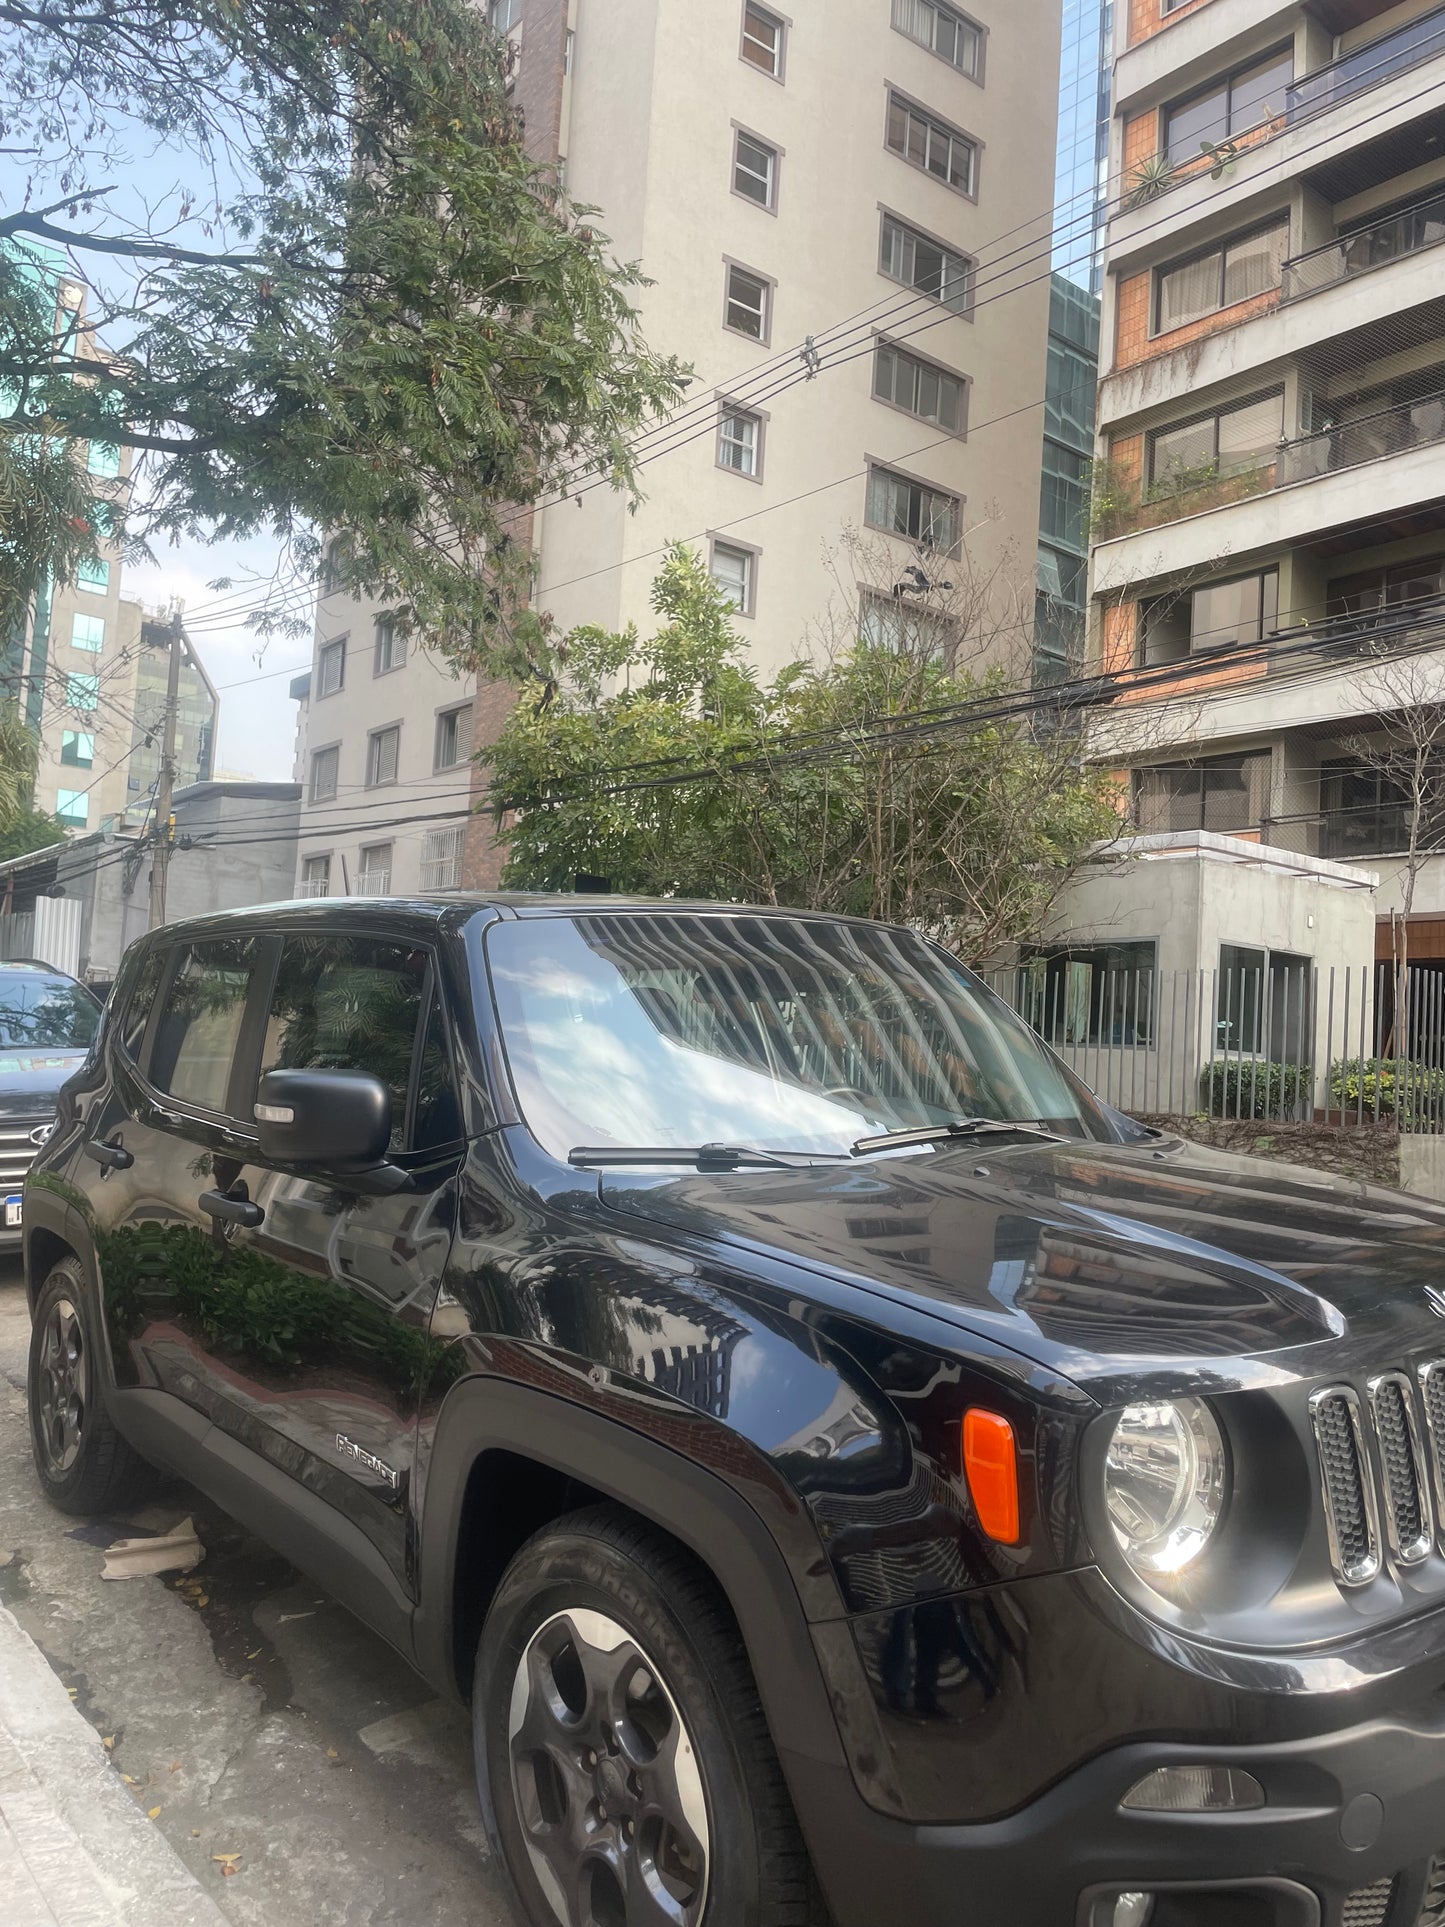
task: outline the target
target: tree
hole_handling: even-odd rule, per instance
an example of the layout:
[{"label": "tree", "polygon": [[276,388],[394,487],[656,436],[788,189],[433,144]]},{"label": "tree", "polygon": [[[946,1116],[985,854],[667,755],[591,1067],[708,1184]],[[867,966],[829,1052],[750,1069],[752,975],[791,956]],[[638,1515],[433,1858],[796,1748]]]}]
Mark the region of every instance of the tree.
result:
[{"label": "tree", "polygon": [[36,767],[36,744],[33,736],[23,723],[14,704],[0,706],[0,835],[9,832],[22,819],[28,808],[30,784]]},{"label": "tree", "polygon": [[0,817],[0,861],[5,861],[51,847],[66,840],[65,829],[54,817],[32,807],[22,806],[7,824]]},{"label": "tree", "polygon": [[[327,585],[381,600],[455,660],[486,663],[529,586],[526,546],[515,541],[515,508],[590,472],[629,489],[635,473],[627,438],[680,394],[685,372],[641,344],[631,300],[640,272],[614,261],[586,209],[569,206],[550,170],[528,159],[521,117],[508,95],[511,52],[466,0],[0,0],[0,133],[29,170],[26,204],[0,215],[0,240],[60,249],[92,289],[95,339],[57,337],[56,314],[11,298],[29,271],[17,250],[0,251],[0,430],[127,446],[137,458],[128,539],[272,533],[284,544],[283,580],[314,581],[325,557]],[[124,152],[142,129],[176,153],[176,186],[132,219]]]},{"label": "tree", "polygon": [[1072,876],[1121,825],[1108,775],[1080,767],[1076,735],[1056,710],[1033,704],[1001,667],[951,670],[944,661],[942,614],[912,605],[880,638],[854,635],[838,652],[794,661],[766,686],[744,660],[727,603],[692,550],[674,545],[653,588],[661,625],[654,636],[576,630],[533,670],[501,739],[488,751],[489,794],[508,853],[505,887],[568,890],[583,872],[606,876],[614,889],[656,895],[715,897],[853,913],[917,924],[976,962],[1036,933]]}]

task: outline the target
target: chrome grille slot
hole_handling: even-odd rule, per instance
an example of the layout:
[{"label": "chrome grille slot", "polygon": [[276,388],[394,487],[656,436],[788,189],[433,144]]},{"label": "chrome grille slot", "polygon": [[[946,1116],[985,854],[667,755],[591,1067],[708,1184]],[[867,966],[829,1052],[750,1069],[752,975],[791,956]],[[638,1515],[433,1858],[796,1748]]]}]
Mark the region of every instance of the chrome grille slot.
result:
[{"label": "chrome grille slot", "polygon": [[21,1126],[8,1126],[0,1129],[0,1196],[19,1191],[37,1150],[31,1134],[38,1125],[50,1121],[46,1119],[28,1122]]},{"label": "chrome grille slot", "polygon": [[1426,1435],[1434,1480],[1438,1522],[1445,1528],[1445,1360],[1427,1363],[1419,1367],[1419,1378],[1426,1425]]},{"label": "chrome grille slot", "polygon": [[1384,1484],[1384,1520],[1391,1551],[1402,1564],[1415,1564],[1429,1555],[1433,1538],[1433,1521],[1427,1470],[1410,1381],[1402,1372],[1391,1372],[1372,1379],[1368,1387]]},{"label": "chrome grille slot", "polygon": [[1332,1564],[1341,1583],[1354,1586],[1370,1582],[1381,1569],[1379,1526],[1372,1479],[1364,1442],[1360,1400],[1351,1386],[1338,1386],[1318,1390],[1310,1398],[1310,1413],[1319,1460],[1325,1514]]},{"label": "chrome grille slot", "polygon": [[1445,1927],[1445,1855],[1437,1854],[1431,1864],[1425,1892],[1415,1927]]}]

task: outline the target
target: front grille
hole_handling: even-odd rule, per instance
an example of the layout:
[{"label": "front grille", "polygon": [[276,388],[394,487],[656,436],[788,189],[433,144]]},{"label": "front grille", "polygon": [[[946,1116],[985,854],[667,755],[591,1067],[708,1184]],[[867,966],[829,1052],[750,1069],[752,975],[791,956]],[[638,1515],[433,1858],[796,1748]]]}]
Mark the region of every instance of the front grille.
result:
[{"label": "front grille", "polygon": [[49,1119],[33,1121],[20,1126],[8,1126],[0,1130],[0,1195],[19,1191],[38,1147],[32,1142],[31,1132]]},{"label": "front grille", "polygon": [[1388,1878],[1353,1892],[1346,1897],[1340,1917],[1342,1927],[1381,1927],[1387,1916],[1394,1889],[1394,1878]]},{"label": "front grille", "polygon": [[1416,1927],[1441,1927],[1445,1922],[1445,1855],[1437,1854],[1432,1862],[1421,1907],[1417,1916]]},{"label": "front grille", "polygon": [[1310,1408],[1320,1465],[1321,1481],[1332,1560],[1337,1576],[1348,1585],[1366,1584],[1380,1569],[1379,1533],[1373,1487],[1364,1441],[1359,1398],[1350,1386],[1320,1390],[1311,1396]]},{"label": "front grille", "polygon": [[1384,1517],[1392,1552],[1402,1564],[1414,1564],[1428,1556],[1434,1534],[1427,1471],[1419,1433],[1410,1381],[1401,1373],[1388,1373],[1370,1381],[1369,1389],[1384,1486]]}]

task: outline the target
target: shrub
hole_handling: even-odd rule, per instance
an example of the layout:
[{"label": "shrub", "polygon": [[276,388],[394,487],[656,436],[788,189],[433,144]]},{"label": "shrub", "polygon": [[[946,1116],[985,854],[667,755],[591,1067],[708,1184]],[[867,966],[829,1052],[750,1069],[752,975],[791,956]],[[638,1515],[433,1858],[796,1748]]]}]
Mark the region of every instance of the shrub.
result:
[{"label": "shrub", "polygon": [[1330,1097],[1348,1121],[1352,1115],[1370,1121],[1376,1117],[1391,1120],[1408,1129],[1445,1122],[1445,1069],[1423,1065],[1415,1061],[1375,1058],[1338,1060],[1330,1069]]},{"label": "shrub", "polygon": [[1201,1074],[1201,1105],[1207,1115],[1225,1118],[1294,1118],[1312,1111],[1313,1071],[1312,1066],[1251,1059],[1229,1059],[1210,1062]]}]

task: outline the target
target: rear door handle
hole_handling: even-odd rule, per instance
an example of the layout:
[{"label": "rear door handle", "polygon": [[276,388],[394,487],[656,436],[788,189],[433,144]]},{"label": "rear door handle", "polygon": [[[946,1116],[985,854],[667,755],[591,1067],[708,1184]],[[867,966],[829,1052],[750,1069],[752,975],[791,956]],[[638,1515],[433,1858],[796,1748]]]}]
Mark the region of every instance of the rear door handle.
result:
[{"label": "rear door handle", "polygon": [[84,1153],[99,1165],[107,1169],[126,1170],[134,1165],[134,1155],[118,1143],[110,1143],[97,1140],[87,1140],[83,1146]]},{"label": "rear door handle", "polygon": [[223,1220],[247,1228],[257,1227],[263,1222],[265,1213],[262,1207],[248,1199],[234,1197],[216,1190],[211,1190],[199,1195],[198,1202],[200,1208],[214,1219]]}]

